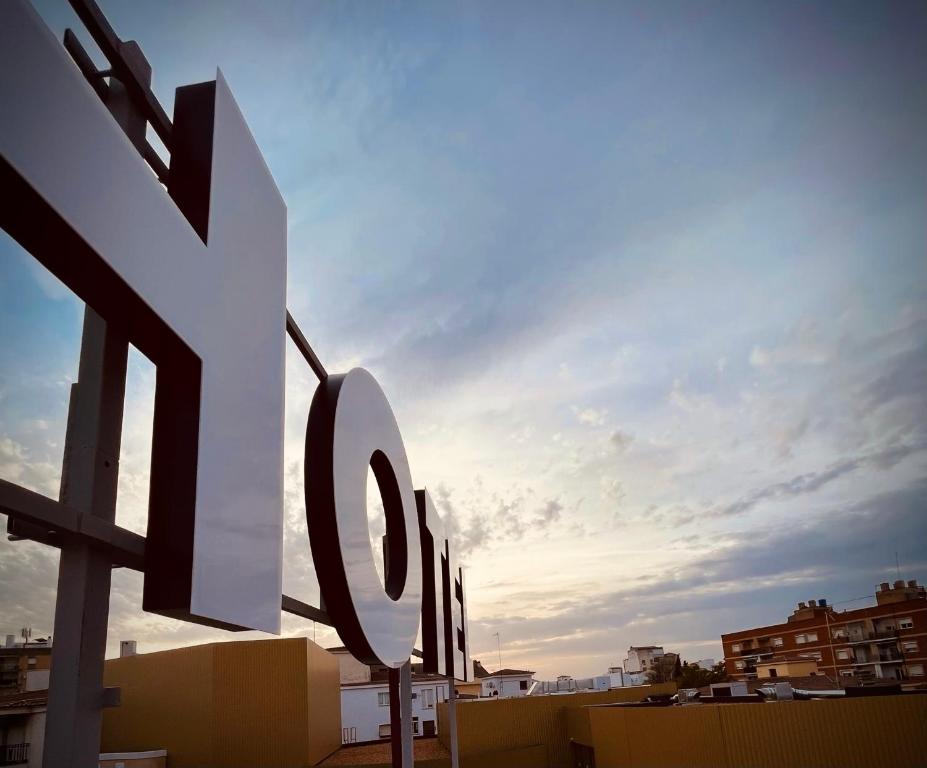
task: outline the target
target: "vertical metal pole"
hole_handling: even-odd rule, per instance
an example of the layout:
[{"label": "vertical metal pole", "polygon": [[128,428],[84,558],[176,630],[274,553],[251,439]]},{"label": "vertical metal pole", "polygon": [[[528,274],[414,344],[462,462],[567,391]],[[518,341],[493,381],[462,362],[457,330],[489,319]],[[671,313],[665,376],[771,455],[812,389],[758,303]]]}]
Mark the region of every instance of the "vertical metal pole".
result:
[{"label": "vertical metal pole", "polygon": [[448,730],[451,758],[451,768],[459,768],[459,758],[457,724],[456,695],[456,679],[452,676],[447,678],[448,686],[447,708],[448,714]]},{"label": "vertical metal pole", "polygon": [[402,768],[402,735],[400,693],[400,670],[391,668],[388,672],[389,695],[390,705],[390,728],[391,762],[392,768]]},{"label": "vertical metal pole", "polygon": [[[112,566],[109,556],[77,541],[65,541],[61,549],[43,762],[44,768],[95,768],[99,762],[102,710],[104,703],[103,678]],[[78,378],[71,391],[60,496],[62,501],[84,514],[114,521],[115,513],[128,347],[126,338],[109,327],[89,306],[85,311]],[[145,141],[145,120],[136,112],[120,82],[111,80],[108,105],[115,118],[137,147]],[[150,68],[135,43],[123,44],[136,61],[138,72],[150,78]]]},{"label": "vertical metal pole", "polygon": [[413,768],[413,754],[411,708],[411,664],[408,660],[400,669],[390,669],[388,674],[390,702],[391,744],[391,763],[394,768]]},{"label": "vertical metal pole", "polygon": [[407,660],[400,670],[400,703],[402,738],[402,768],[413,768],[414,763],[413,748],[412,705],[411,662]]}]

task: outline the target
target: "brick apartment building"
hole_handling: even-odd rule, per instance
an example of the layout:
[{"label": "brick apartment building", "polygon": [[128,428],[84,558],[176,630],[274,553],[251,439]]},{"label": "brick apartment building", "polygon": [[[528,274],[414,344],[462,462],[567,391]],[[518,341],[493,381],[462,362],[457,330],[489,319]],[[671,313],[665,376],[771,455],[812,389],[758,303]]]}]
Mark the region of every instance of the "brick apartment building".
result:
[{"label": "brick apartment building", "polygon": [[785,623],[750,629],[722,635],[725,669],[733,679],[740,680],[787,675],[789,668],[804,663],[806,670],[813,661],[810,674],[823,674],[835,678],[865,680],[878,678],[927,682],[927,590],[915,581],[900,581],[882,583],[875,595],[876,606],[837,612],[824,599],[801,602]]}]

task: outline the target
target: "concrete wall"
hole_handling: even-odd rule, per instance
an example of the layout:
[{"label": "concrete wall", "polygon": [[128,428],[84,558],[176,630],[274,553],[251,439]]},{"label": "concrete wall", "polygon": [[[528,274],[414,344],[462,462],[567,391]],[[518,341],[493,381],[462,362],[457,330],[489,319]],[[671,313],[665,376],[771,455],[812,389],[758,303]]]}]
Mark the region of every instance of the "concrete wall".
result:
[{"label": "concrete wall", "polygon": [[371,678],[371,673],[370,666],[359,661],[353,657],[350,653],[346,651],[335,651],[331,652],[338,660],[340,671],[340,680],[342,684],[347,683],[357,683],[370,682]]},{"label": "concrete wall", "polygon": [[569,738],[594,746],[597,768],[781,768],[786,765],[807,768],[913,768],[927,765],[927,696],[908,695],[867,698],[761,704],[700,705],[664,708],[588,707],[568,717]]},{"label": "concrete wall", "polygon": [[218,643],[108,660],[104,672],[105,685],[121,687],[121,707],[104,710],[101,752],[124,752],[167,749],[170,768],[230,768],[314,765],[339,747],[341,741],[339,668],[336,658],[305,638]]},{"label": "concrete wall", "polygon": [[[475,765],[490,765],[502,751],[542,747],[544,751],[531,750],[532,755],[542,754],[543,759],[532,757],[532,765],[553,768],[568,768],[572,765],[567,734],[567,708],[627,701],[637,701],[650,694],[676,693],[675,683],[634,688],[623,688],[600,692],[590,692],[509,699],[487,699],[460,701],[457,705],[459,747],[462,760],[474,760]],[[445,746],[449,747],[446,730],[442,724],[447,722],[447,703],[438,707],[439,737]]]}]

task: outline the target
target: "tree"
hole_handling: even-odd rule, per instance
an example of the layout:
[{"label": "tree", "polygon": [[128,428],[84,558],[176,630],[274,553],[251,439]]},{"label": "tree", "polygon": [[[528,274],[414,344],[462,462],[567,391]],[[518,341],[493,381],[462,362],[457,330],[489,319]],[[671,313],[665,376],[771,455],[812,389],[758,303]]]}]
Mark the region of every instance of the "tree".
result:
[{"label": "tree", "polygon": [[704,669],[695,665],[691,665],[686,662],[681,667],[680,671],[675,680],[678,688],[698,688],[707,686],[713,683],[728,681],[728,676],[724,669],[724,665],[721,661],[711,669]]},{"label": "tree", "polygon": [[647,673],[647,681],[652,684],[667,682],[673,680],[681,673],[682,669],[680,663],[679,655],[675,653],[667,653],[655,660],[652,667]]}]

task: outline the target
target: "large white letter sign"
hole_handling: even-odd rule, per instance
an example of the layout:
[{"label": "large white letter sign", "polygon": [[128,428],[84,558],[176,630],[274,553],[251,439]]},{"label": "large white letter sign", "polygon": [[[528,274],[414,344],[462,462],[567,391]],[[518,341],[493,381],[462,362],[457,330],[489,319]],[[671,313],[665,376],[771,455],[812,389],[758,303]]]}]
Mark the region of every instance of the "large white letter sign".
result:
[{"label": "large white letter sign", "polygon": [[[353,369],[347,374],[330,376],[319,384],[313,399],[307,426],[305,470],[306,509],[311,548],[324,604],[349,652],[361,662],[398,668],[410,658],[418,630],[422,591],[421,554],[416,504],[406,452],[396,420],[383,392],[372,376],[364,369]],[[369,535],[366,500],[368,468],[373,468],[386,515],[387,545],[385,589],[377,573]]]},{"label": "large white letter sign", "polygon": [[168,195],[36,13],[23,0],[5,0],[0,7],[0,224],[17,240],[158,366],[144,597],[145,609],[218,626],[279,631],[281,601],[286,234],[286,208],[224,79],[178,90]]},{"label": "large white letter sign", "polygon": [[422,606],[422,644],[424,672],[445,675],[448,669],[445,648],[445,634],[451,618],[445,614],[444,604],[445,582],[445,556],[448,550],[448,542],[443,524],[427,489],[415,491],[419,522],[422,562],[423,585]]}]

